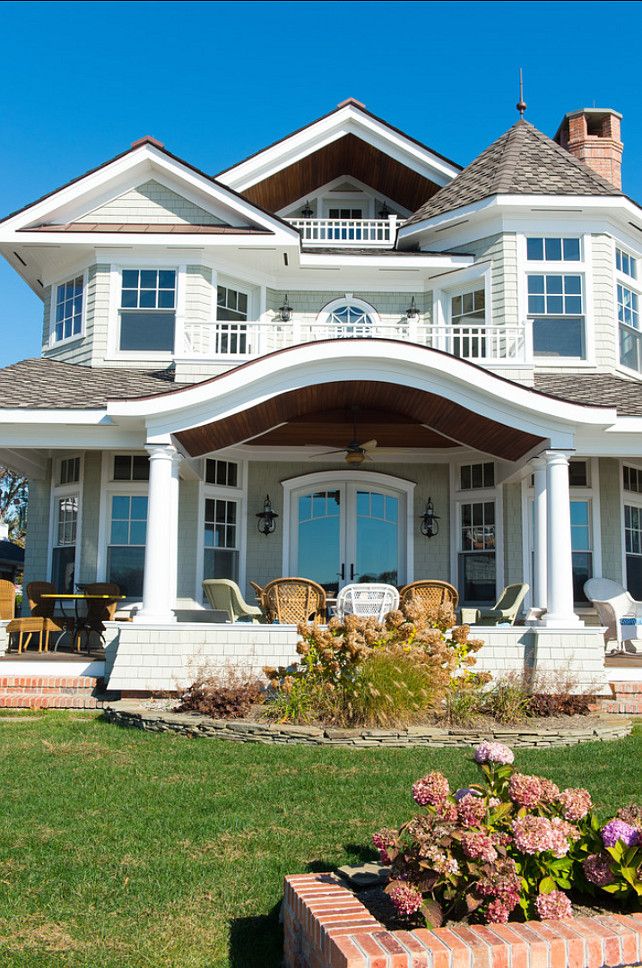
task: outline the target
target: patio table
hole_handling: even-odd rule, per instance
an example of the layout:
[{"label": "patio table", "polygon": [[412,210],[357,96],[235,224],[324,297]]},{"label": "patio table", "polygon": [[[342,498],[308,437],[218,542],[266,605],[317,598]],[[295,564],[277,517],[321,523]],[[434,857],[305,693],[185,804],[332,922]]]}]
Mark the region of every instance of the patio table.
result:
[{"label": "patio table", "polygon": [[[41,595],[42,599],[57,601],[61,603],[63,617],[72,621],[71,629],[65,629],[59,634],[54,647],[56,653],[61,639],[69,631],[73,631],[72,644],[76,642],[76,637],[83,632],[87,632],[87,652],[89,653],[90,634],[91,630],[86,621],[87,613],[80,615],[79,606],[80,602],[101,601],[116,601],[125,599],[126,595],[98,594],[80,592],[78,593],[45,593]],[[65,610],[65,604],[74,603],[73,615],[68,615]]]}]

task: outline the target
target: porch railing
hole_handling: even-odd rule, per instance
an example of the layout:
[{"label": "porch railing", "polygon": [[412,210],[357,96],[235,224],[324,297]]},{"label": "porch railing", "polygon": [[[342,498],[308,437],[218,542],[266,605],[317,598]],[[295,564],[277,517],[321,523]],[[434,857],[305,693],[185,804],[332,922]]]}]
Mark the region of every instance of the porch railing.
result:
[{"label": "porch railing", "polygon": [[185,355],[216,360],[253,358],[280,349],[326,339],[383,338],[407,341],[443,351],[459,358],[480,362],[527,362],[530,357],[526,327],[486,326],[482,325],[456,326],[449,325],[435,326],[418,322],[385,323],[374,326],[364,324],[339,326],[335,323],[324,323],[293,320],[287,323],[274,321],[222,322],[223,321],[185,323]]},{"label": "porch railing", "polygon": [[320,218],[293,218],[285,220],[301,232],[302,242],[311,245],[321,245],[367,247],[390,247],[395,243],[398,219],[394,215],[381,219],[342,219]]}]

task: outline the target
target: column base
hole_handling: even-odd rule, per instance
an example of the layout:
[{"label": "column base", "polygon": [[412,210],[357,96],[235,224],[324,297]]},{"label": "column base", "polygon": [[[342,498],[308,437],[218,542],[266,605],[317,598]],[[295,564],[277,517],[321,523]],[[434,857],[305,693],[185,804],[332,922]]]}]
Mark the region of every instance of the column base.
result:
[{"label": "column base", "polygon": [[542,627],[547,627],[563,629],[571,629],[584,627],[584,622],[576,614],[568,615],[556,615],[548,612],[543,615],[538,624]]},{"label": "column base", "polygon": [[141,610],[131,619],[135,623],[141,623],[155,625],[164,625],[175,624],[177,620],[176,614],[172,611],[154,612]]}]

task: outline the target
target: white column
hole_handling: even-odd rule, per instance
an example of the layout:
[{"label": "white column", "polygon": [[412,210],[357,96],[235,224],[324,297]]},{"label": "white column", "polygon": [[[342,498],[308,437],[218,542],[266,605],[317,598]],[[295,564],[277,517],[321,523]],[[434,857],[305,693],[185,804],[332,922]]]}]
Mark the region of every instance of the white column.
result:
[{"label": "white column", "polygon": [[574,611],[573,595],[569,479],[569,455],[563,452],[549,451],[544,456],[546,462],[547,496],[547,612],[543,618],[544,625],[562,628],[575,627],[582,624]]},{"label": "white column", "polygon": [[175,623],[176,618],[172,608],[175,603],[176,587],[177,507],[178,490],[177,485],[177,469],[179,456],[173,445],[148,445],[150,471],[149,475],[148,508],[142,606],[134,621],[155,624]]},{"label": "white column", "polygon": [[547,609],[547,510],[546,477],[546,461],[542,458],[536,458],[531,462],[534,472],[533,538],[533,578],[532,603],[535,608]]}]

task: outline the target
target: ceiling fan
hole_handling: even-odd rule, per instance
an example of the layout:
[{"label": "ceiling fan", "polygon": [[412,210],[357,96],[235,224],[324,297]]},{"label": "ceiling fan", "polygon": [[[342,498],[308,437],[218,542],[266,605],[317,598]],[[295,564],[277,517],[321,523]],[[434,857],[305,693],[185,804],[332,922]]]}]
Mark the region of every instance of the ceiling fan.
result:
[{"label": "ceiling fan", "polygon": [[359,409],[356,405],[351,408],[352,414],[352,439],[345,448],[318,455],[314,457],[327,456],[331,456],[344,453],[346,463],[350,465],[357,466],[361,465],[365,460],[374,460],[370,455],[377,447],[377,440],[373,439],[359,444],[357,437],[356,418]]}]

